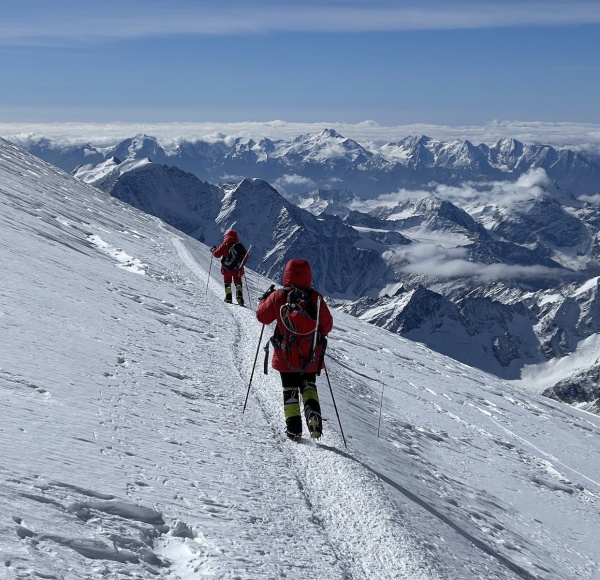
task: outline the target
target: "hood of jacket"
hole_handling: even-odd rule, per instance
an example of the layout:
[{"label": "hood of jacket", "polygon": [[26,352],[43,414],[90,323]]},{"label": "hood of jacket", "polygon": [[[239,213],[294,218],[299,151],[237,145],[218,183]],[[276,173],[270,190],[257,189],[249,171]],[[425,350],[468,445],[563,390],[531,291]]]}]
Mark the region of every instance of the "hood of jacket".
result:
[{"label": "hood of jacket", "polygon": [[312,285],[312,273],[310,265],[305,259],[292,259],[286,264],[283,275],[282,282],[284,287],[295,286],[310,288]]}]

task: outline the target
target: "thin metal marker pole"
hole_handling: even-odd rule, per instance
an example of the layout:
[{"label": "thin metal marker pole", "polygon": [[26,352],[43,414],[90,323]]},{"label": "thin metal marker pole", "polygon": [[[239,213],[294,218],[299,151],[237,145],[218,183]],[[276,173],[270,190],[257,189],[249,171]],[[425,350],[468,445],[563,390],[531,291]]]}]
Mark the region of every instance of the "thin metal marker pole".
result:
[{"label": "thin metal marker pole", "polygon": [[383,398],[384,396],[385,382],[382,381],[382,389],[380,405],[380,409],[378,427],[377,437],[379,438],[380,434],[381,418],[382,414]]},{"label": "thin metal marker pole", "polygon": [[213,261],[213,257],[212,252],[211,250],[211,258],[209,268],[207,284],[206,289],[206,294],[208,293],[208,289],[209,285],[211,270]]},{"label": "thin metal marker pole", "polygon": [[[244,266],[245,261],[253,244],[251,244],[248,248],[239,268],[238,269],[238,273]],[[250,294],[249,285],[246,283],[245,285],[248,296],[249,304],[252,309],[251,295],[250,297]],[[242,281],[242,285],[244,285],[243,280]],[[244,278],[246,277],[244,272]]]}]

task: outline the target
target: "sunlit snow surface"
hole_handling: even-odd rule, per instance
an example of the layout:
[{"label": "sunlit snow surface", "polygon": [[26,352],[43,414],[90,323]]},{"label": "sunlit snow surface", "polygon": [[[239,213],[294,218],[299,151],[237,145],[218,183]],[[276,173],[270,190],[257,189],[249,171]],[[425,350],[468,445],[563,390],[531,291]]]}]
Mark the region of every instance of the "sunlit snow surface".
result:
[{"label": "sunlit snow surface", "polygon": [[[344,444],[325,375],[318,379],[326,424],[321,443],[290,443],[283,435],[282,402],[277,373],[262,374],[261,326],[253,317],[257,294],[270,284],[248,269],[250,309],[224,304],[220,275],[205,246],[39,161],[6,142],[0,141],[0,399],[0,578],[98,579],[103,578],[345,579],[599,578],[600,419],[526,392],[347,315],[336,313],[327,366],[348,448]],[[258,359],[245,414],[242,409],[256,355]]]}]

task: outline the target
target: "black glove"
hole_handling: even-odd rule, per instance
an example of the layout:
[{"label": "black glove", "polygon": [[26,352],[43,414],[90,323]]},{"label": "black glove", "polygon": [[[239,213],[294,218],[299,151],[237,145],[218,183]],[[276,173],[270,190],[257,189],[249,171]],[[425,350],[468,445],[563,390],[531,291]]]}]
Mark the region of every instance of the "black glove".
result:
[{"label": "black glove", "polygon": [[212,245],[210,249],[211,251],[212,252],[213,252],[218,248],[214,245],[213,246]]},{"label": "black glove", "polygon": [[264,293],[261,297],[260,296],[259,302],[265,299],[272,293],[275,291],[275,286],[273,283]]}]

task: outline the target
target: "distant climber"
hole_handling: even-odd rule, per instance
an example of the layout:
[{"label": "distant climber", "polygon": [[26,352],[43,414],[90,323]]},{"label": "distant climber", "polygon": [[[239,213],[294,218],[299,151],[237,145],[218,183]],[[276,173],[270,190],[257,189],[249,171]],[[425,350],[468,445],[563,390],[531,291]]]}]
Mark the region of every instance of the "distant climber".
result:
[{"label": "distant climber", "polygon": [[229,230],[225,232],[224,240],[219,247],[213,246],[211,248],[212,255],[216,258],[221,258],[221,271],[224,280],[225,294],[225,302],[232,303],[232,290],[231,286],[232,282],[235,284],[237,304],[244,306],[242,279],[244,275],[244,266],[247,262],[249,258],[248,252],[244,245],[239,241],[238,233],[234,230]]}]

